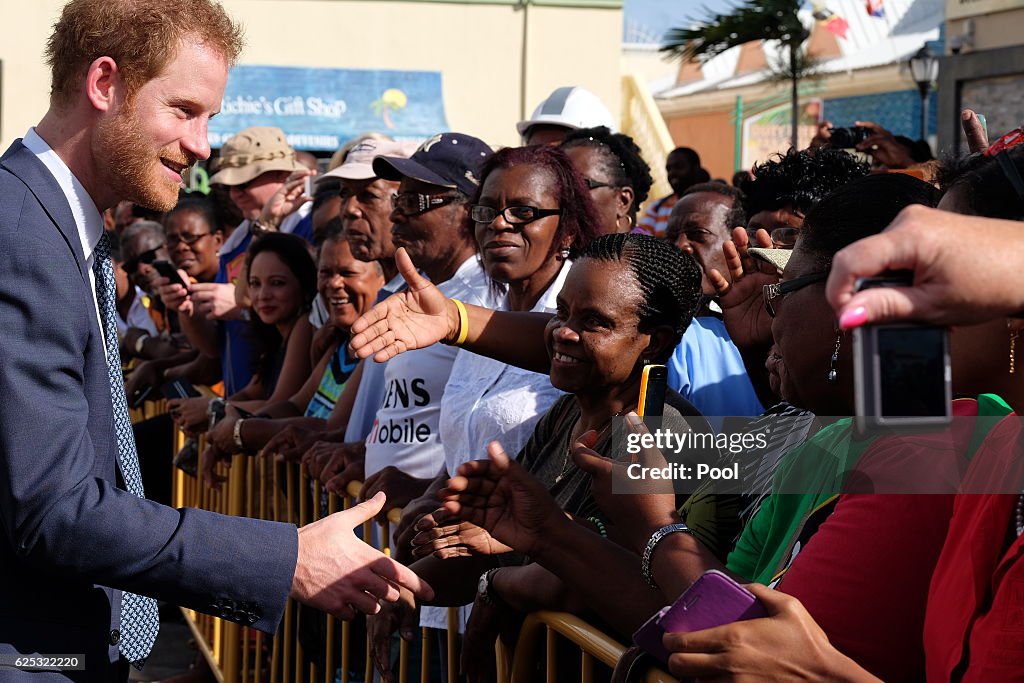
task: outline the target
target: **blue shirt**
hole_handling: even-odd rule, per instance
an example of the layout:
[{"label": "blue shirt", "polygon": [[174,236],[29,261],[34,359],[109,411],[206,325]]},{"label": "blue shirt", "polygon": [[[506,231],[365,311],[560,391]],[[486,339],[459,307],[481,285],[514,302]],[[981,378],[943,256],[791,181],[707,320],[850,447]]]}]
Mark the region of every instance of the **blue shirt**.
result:
[{"label": "blue shirt", "polygon": [[306,240],[309,244],[314,244],[313,225],[313,214],[310,212],[297,223],[295,225],[290,233],[299,236]]},{"label": "blue shirt", "polygon": [[[668,385],[693,404],[707,417],[740,416],[758,416],[764,411],[747,374],[740,352],[731,340],[722,321],[714,317],[695,317],[668,362]],[[717,421],[711,420],[714,427]]]},{"label": "blue shirt", "polygon": [[[247,322],[239,320],[227,320],[220,323],[220,341],[222,378],[225,386],[225,396],[230,396],[248,385],[252,378],[253,352],[251,344],[246,335]],[[236,231],[244,230],[244,238],[236,244],[226,244],[228,251],[222,250],[220,257],[220,265],[215,282],[221,284],[234,284],[241,273],[245,263],[247,250],[252,238],[247,222],[236,228]]]}]

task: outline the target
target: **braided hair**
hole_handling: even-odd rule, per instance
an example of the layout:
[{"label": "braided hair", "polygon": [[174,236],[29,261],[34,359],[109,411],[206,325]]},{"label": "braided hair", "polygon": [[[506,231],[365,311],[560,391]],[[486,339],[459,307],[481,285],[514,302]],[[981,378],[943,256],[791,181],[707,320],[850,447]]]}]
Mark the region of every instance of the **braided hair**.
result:
[{"label": "braided hair", "polygon": [[615,187],[631,187],[634,193],[633,208],[640,206],[647,198],[653,182],[649,166],[641,156],[641,150],[632,138],[620,133],[613,133],[605,125],[591,128],[583,128],[572,131],[559,146],[564,150],[579,147],[588,147],[599,151],[602,162],[602,169]]},{"label": "braided hair", "polygon": [[668,326],[674,331],[677,343],[689,325],[701,299],[701,269],[693,257],[667,242],[648,235],[633,233],[619,233],[600,236],[589,243],[581,252],[579,258],[608,262],[624,262],[629,264],[643,297],[639,307],[639,331],[646,332],[660,326]]}]

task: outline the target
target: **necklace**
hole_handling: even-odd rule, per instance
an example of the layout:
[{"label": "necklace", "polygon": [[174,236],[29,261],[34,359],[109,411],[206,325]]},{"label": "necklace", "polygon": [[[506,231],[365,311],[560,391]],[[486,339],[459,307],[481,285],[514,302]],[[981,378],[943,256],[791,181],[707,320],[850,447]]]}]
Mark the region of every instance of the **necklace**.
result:
[{"label": "necklace", "polygon": [[1024,532],[1024,491],[1018,496],[1015,508],[1015,529],[1017,537],[1021,537]]},{"label": "necklace", "polygon": [[[555,480],[555,484],[559,484],[567,475],[571,473],[574,464],[571,457],[573,444],[577,441],[580,435],[573,436],[580,423],[582,416],[577,418],[570,433],[561,469]],[[595,446],[603,438],[612,427],[614,418],[621,416],[633,408],[624,408],[616,413],[605,425],[598,434],[595,442]]]}]

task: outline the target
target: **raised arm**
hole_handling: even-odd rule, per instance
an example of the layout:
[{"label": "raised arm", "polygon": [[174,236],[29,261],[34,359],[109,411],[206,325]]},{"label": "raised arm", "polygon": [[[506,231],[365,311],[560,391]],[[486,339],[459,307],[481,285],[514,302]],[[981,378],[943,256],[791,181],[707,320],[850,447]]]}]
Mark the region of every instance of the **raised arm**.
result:
[{"label": "raised arm", "polygon": [[[463,330],[458,307],[428,280],[420,275],[403,247],[396,253],[396,264],[410,288],[383,300],[351,326],[354,336],[350,343],[354,353],[360,357],[383,362],[405,351],[426,347],[438,342],[452,344],[458,340]],[[467,329],[461,347],[508,364],[541,373],[549,372],[549,362],[543,341],[543,332],[550,314],[499,311],[466,304]]]}]

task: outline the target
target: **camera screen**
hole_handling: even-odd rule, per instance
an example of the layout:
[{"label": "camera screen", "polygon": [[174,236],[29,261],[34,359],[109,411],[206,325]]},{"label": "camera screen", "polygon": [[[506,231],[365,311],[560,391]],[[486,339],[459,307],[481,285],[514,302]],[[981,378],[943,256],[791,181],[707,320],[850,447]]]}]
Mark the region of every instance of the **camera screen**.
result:
[{"label": "camera screen", "polygon": [[947,411],[945,389],[945,370],[943,348],[943,336],[945,331],[941,328],[922,327],[918,328],[879,328],[877,332],[882,414],[889,417],[943,416]]}]

